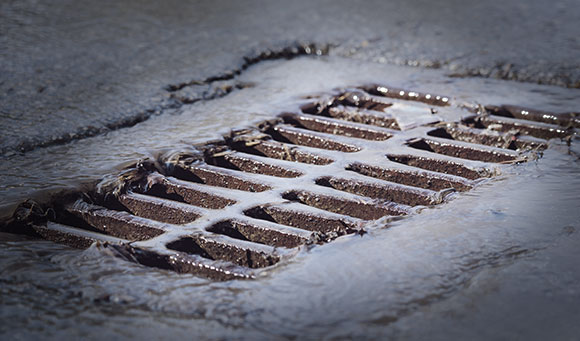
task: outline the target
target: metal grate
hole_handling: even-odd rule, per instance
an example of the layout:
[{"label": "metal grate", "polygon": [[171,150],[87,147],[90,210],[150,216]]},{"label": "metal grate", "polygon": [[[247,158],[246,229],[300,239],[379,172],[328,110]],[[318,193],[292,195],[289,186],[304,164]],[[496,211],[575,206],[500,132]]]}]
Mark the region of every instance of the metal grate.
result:
[{"label": "metal grate", "polygon": [[414,213],[418,207],[437,205],[448,199],[450,193],[468,191],[484,179],[494,176],[502,164],[522,163],[547,147],[546,139],[570,137],[580,121],[572,115],[543,113],[513,106],[468,108],[453,104],[449,97],[427,94],[375,85],[370,85],[341,91],[335,95],[305,99],[296,105],[301,108],[248,128],[233,130],[220,140],[194,146],[190,150],[163,156],[158,160],[140,161],[120,174],[105,179],[89,193],[62,194],[46,205],[23,203],[3,230],[28,234],[77,247],[86,247],[97,241],[128,259],[145,265],[202,275],[216,279],[249,278],[291,256],[303,245],[329,242],[342,235],[363,232],[378,219],[387,224],[390,219]]}]

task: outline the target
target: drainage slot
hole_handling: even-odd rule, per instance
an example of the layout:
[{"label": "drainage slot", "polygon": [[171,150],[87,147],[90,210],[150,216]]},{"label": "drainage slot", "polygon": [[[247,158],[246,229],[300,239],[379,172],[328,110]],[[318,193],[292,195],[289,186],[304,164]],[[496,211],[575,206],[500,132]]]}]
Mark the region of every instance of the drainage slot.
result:
[{"label": "drainage slot", "polygon": [[547,145],[541,141],[525,140],[517,136],[517,134],[502,133],[495,131],[470,128],[453,127],[449,126],[444,128],[438,128],[427,133],[427,135],[442,138],[464,142],[480,144],[499,148],[515,150],[520,149],[546,149]]},{"label": "drainage slot", "polygon": [[218,168],[214,169],[210,168],[212,166],[206,166],[193,165],[189,166],[179,166],[174,168],[172,175],[180,179],[206,184],[211,186],[222,187],[252,192],[261,192],[272,189],[268,186],[263,184],[253,182],[231,174],[228,174],[227,170]]},{"label": "drainage slot", "polygon": [[473,180],[483,177],[484,175],[477,171],[469,168],[459,163],[434,159],[411,155],[396,155],[390,154],[386,157],[391,161],[431,171],[454,175]]},{"label": "drainage slot", "polygon": [[282,117],[286,123],[310,130],[337,135],[342,135],[350,137],[358,138],[377,141],[383,141],[392,137],[392,135],[386,132],[370,129],[363,126],[358,126],[352,125],[338,121],[335,121],[312,116],[293,114],[284,114]]},{"label": "drainage slot", "polygon": [[202,215],[200,211],[189,205],[169,200],[161,199],[154,197],[133,193],[119,195],[118,200],[128,211],[134,215],[167,223],[174,224],[186,224],[194,221]]},{"label": "drainage slot", "polygon": [[401,130],[395,118],[382,114],[375,113],[367,110],[350,107],[340,106],[327,108],[326,114],[333,118],[340,119],[352,122],[383,127],[396,130]]},{"label": "drainage slot", "polygon": [[67,245],[74,248],[86,249],[95,242],[115,244],[127,243],[127,240],[117,238],[89,231],[75,227],[64,225],[50,221],[45,225],[47,226],[35,225],[31,227],[38,236],[50,241]]},{"label": "drainage slot", "polygon": [[438,141],[420,138],[422,139],[416,139],[408,142],[409,147],[445,155],[464,159],[488,162],[495,162],[497,163],[516,160],[517,156],[497,151],[490,151],[452,144],[444,143]]},{"label": "drainage slot", "polygon": [[388,114],[350,106],[339,105],[327,107],[317,103],[311,103],[301,107],[301,111],[307,114],[329,117],[346,121],[363,124],[387,128],[395,130],[401,130],[395,118]]},{"label": "drainage slot", "polygon": [[384,216],[391,215],[403,215],[408,214],[408,210],[402,206],[394,203],[385,204],[376,202],[370,203],[364,201],[362,197],[360,202],[331,196],[317,194],[306,191],[289,191],[282,195],[284,199],[299,202],[303,204],[323,210],[339,214],[347,215],[356,218],[367,220],[371,220],[378,219]]},{"label": "drainage slot", "polygon": [[222,209],[227,206],[235,204],[236,201],[218,196],[198,189],[194,183],[190,183],[171,178],[165,178],[158,174],[149,177],[155,183],[147,190],[142,192],[145,194],[189,204],[205,208],[214,209]]},{"label": "drainage slot", "polygon": [[239,220],[225,220],[217,223],[209,227],[206,231],[226,235],[233,238],[279,247],[293,248],[306,243],[309,237],[309,233],[305,233],[301,230],[296,230],[282,225],[270,224],[265,222],[261,225],[248,222],[244,222]]},{"label": "drainage slot", "polygon": [[262,174],[272,176],[288,178],[295,178],[303,175],[301,172],[269,164],[236,154],[225,154],[227,155],[206,158],[206,163],[215,165],[215,166],[257,174]]},{"label": "drainage slot", "polygon": [[253,218],[260,219],[298,228],[311,231],[317,231],[325,233],[332,232],[336,232],[340,235],[351,233],[359,229],[356,223],[347,220],[346,217],[342,219],[329,217],[319,214],[294,210],[289,210],[276,206],[266,205],[262,205],[244,211],[244,214]]},{"label": "drainage slot", "polygon": [[363,175],[383,180],[402,184],[417,187],[438,191],[449,188],[453,188],[459,191],[466,191],[471,189],[472,185],[467,181],[462,178],[455,178],[451,176],[440,174],[431,174],[419,172],[415,172],[398,169],[390,169],[368,165],[360,163],[354,163],[347,166],[346,169]]},{"label": "drainage slot", "polygon": [[267,131],[276,141],[322,149],[333,150],[350,153],[360,151],[360,148],[355,146],[336,141],[309,131],[288,126],[277,126],[273,128],[271,128]]},{"label": "drainage slot", "polygon": [[411,206],[423,205],[427,206],[439,203],[433,191],[416,188],[408,188],[401,185],[386,183],[372,183],[359,181],[348,179],[343,179],[331,177],[322,177],[315,180],[315,183],[322,186],[329,187],[342,191],[373,198],[387,200]]},{"label": "drainage slot", "polygon": [[498,118],[491,116],[476,116],[464,119],[463,123],[474,128],[494,130],[496,131],[517,133],[527,135],[546,140],[554,138],[564,138],[572,134],[573,130],[568,130],[555,126],[539,123],[523,122],[507,118]]},{"label": "drainage slot", "polygon": [[253,268],[260,268],[273,265],[279,261],[278,257],[256,250],[240,246],[218,242],[203,236],[190,236],[178,240],[165,245],[168,249],[197,255],[212,260],[221,260],[231,262],[238,265]]},{"label": "drainage slot", "polygon": [[516,138],[515,135],[502,134],[498,132],[482,130],[478,133],[474,132],[475,128],[469,129],[462,129],[454,127],[447,127],[445,128],[439,128],[428,132],[426,135],[447,139],[490,146],[507,149],[516,150],[517,148],[514,142]]},{"label": "drainage slot", "polygon": [[274,141],[263,141],[249,142],[242,141],[231,143],[230,147],[240,152],[277,159],[296,162],[319,165],[326,165],[332,163],[332,159],[314,154],[301,150],[296,145],[290,145]]},{"label": "drainage slot", "polygon": [[164,231],[160,223],[132,215],[126,212],[109,210],[99,206],[93,205],[78,201],[74,204],[66,208],[67,212],[81,219],[101,233],[131,241],[140,241],[150,239],[163,233]]},{"label": "drainage slot", "polygon": [[578,114],[572,113],[555,113],[537,110],[511,105],[504,105],[500,106],[486,106],[485,108],[488,113],[499,116],[546,123],[551,124],[556,124],[562,126],[570,126],[580,128],[580,118],[577,118]]},{"label": "drainage slot", "polygon": [[373,95],[382,96],[391,98],[416,101],[421,102],[432,105],[443,106],[448,106],[450,100],[448,96],[437,95],[428,93],[424,93],[412,91],[396,88],[372,84],[374,85],[370,85],[359,87],[362,89]]},{"label": "drainage slot", "polygon": [[352,92],[347,92],[337,97],[334,102],[336,104],[341,103],[339,104],[370,110],[383,112],[388,107],[392,106],[392,103],[384,100],[384,98],[374,97],[364,92],[360,91],[350,91]]}]

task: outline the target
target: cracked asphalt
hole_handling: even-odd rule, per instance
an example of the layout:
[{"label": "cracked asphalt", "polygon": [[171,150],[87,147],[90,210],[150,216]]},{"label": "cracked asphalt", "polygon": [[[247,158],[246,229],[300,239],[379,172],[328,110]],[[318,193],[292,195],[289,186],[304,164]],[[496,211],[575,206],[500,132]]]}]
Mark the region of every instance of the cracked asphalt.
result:
[{"label": "cracked asphalt", "polygon": [[332,46],[328,53],[366,61],[443,69],[455,77],[489,77],[580,88],[580,39],[579,35],[580,9],[578,1],[462,1],[368,1],[364,3],[349,1],[206,1],[184,2],[129,1],[117,2],[10,0],[0,4],[0,144],[0,154],[6,157],[48,145],[59,144],[136,124],[178,105],[166,89],[171,85],[207,79],[240,69],[247,57],[254,57],[269,51],[294,46],[296,41]]}]

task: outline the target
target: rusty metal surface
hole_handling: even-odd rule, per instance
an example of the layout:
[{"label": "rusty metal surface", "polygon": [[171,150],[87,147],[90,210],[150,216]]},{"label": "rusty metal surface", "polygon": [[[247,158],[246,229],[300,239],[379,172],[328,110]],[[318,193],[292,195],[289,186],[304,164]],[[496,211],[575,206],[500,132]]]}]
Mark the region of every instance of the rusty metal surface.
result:
[{"label": "rusty metal surface", "polygon": [[329,242],[345,234],[364,233],[369,229],[388,225],[389,220],[420,213],[421,208],[440,204],[455,197],[453,193],[467,191],[500,173],[503,167],[537,158],[550,138],[568,138],[580,124],[574,115],[550,114],[517,107],[471,107],[452,103],[450,97],[373,85],[338,90],[332,94],[307,98],[295,104],[297,109],[251,127],[235,129],[221,139],[194,146],[189,150],[160,156],[158,160],[141,160],[121,173],[107,177],[89,192],[58,195],[49,202],[40,204],[28,202],[21,205],[2,230],[23,233],[82,248],[96,240],[125,258],[145,265],[200,275],[215,279],[251,278],[295,254],[296,248]]}]

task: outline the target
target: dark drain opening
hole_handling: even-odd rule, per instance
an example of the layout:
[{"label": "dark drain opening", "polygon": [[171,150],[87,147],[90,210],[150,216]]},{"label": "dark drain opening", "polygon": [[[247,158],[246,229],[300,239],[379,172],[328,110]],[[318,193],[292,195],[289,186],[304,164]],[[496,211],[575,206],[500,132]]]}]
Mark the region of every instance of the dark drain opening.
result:
[{"label": "dark drain opening", "polygon": [[385,113],[368,110],[359,108],[340,105],[329,107],[324,107],[318,104],[312,103],[301,107],[301,111],[308,114],[315,115],[337,119],[345,121],[387,128],[395,130],[401,130],[395,118]]},{"label": "dark drain opening", "polygon": [[521,119],[539,122],[551,124],[556,124],[565,127],[580,127],[580,115],[577,113],[556,113],[543,111],[511,105],[503,105],[501,106],[486,106],[485,108],[489,113],[494,115],[512,118]]},{"label": "dark drain opening", "polygon": [[360,87],[360,88],[369,93],[373,95],[379,96],[383,96],[389,98],[407,100],[421,102],[432,105],[441,106],[446,106],[450,105],[450,98],[446,96],[428,93],[424,93],[415,91],[411,91],[399,88],[391,87],[380,85],[373,84]]},{"label": "dark drain opening", "polygon": [[219,222],[209,227],[206,231],[226,235],[236,239],[244,240],[272,246],[292,248],[306,243],[310,236],[308,233],[281,226],[275,226],[263,224],[262,225],[236,220],[229,220]]},{"label": "dark drain opening", "polygon": [[303,175],[301,172],[269,164],[238,155],[232,154],[227,154],[229,155],[217,156],[205,159],[207,163],[220,167],[252,173],[288,178],[294,178]]},{"label": "dark drain opening", "polygon": [[186,224],[194,221],[204,214],[198,210],[195,210],[192,206],[176,202],[132,193],[119,196],[119,201],[128,211],[134,215],[167,223],[174,224]]},{"label": "dark drain opening", "polygon": [[76,202],[75,204],[66,208],[66,210],[69,214],[73,215],[82,220],[99,232],[104,234],[131,241],[140,241],[152,238],[162,234],[165,231],[161,224],[149,219],[134,216],[126,212],[110,210],[106,208],[82,202]]},{"label": "dark drain opening", "polygon": [[428,139],[415,139],[407,143],[412,148],[423,150],[444,155],[470,160],[499,163],[500,162],[513,161],[517,159],[517,156],[498,151],[490,151],[478,149],[471,147],[450,144]]},{"label": "dark drain opening", "polygon": [[273,265],[279,261],[279,258],[259,251],[216,242],[201,236],[184,237],[168,244],[166,248],[200,256],[212,260],[219,260],[231,262],[241,266],[252,268],[260,268]]},{"label": "dark drain opening", "polygon": [[298,147],[294,145],[290,145],[274,141],[240,141],[238,142],[231,142],[230,145],[233,149],[244,153],[288,161],[292,161],[309,164],[322,165],[332,164],[333,160],[329,158],[317,155],[298,149]]},{"label": "dark drain opening", "polygon": [[[228,206],[237,203],[233,200],[229,199],[197,189],[195,184],[169,178],[163,178],[161,183],[156,183],[142,193],[153,196],[185,203],[204,208],[213,209],[222,209]],[[160,175],[155,179],[161,179]]]},{"label": "dark drain opening", "polygon": [[387,101],[382,98],[374,96],[359,90],[355,90],[353,91],[345,92],[331,99],[326,99],[320,102],[306,105],[301,108],[304,112],[317,113],[323,112],[326,107],[339,105],[352,107],[367,110],[382,112],[393,104]]},{"label": "dark drain opening", "polygon": [[480,144],[513,150],[519,149],[515,142],[515,136],[509,136],[506,134],[496,134],[494,137],[483,132],[476,133],[456,128],[438,128],[427,133],[428,136],[437,137],[452,140]]},{"label": "dark drain opening", "polygon": [[403,187],[402,185],[386,183],[372,183],[332,177],[323,177],[316,179],[316,184],[355,194],[373,198],[391,201],[411,206],[424,205],[428,206],[437,203],[434,192],[424,189]]},{"label": "dark drain opening", "polygon": [[306,230],[326,233],[335,232],[341,235],[353,232],[360,229],[358,225],[355,221],[347,221],[346,217],[342,218],[336,218],[328,217],[321,213],[317,214],[313,213],[309,213],[297,210],[289,210],[281,207],[269,205],[264,205],[245,210],[244,214],[257,219],[261,219]]},{"label": "dark drain opening", "polygon": [[398,169],[391,169],[367,165],[359,163],[354,163],[347,166],[346,169],[360,174],[374,178],[406,185],[438,191],[450,188],[453,188],[459,191],[466,191],[471,189],[472,187],[468,182],[459,178],[454,179],[449,176],[444,176],[437,174],[422,173],[415,171],[405,171]]},{"label": "dark drain opening", "polygon": [[481,129],[488,129],[503,132],[515,132],[519,134],[532,136],[538,138],[546,140],[554,138],[565,138],[573,133],[572,129],[567,129],[557,126],[550,125],[542,123],[536,123],[522,122],[521,120],[499,117],[494,117],[490,115],[485,115],[483,116],[476,116],[464,119],[463,121],[466,125]]},{"label": "dark drain opening", "polygon": [[271,189],[270,186],[247,180],[233,174],[228,173],[226,169],[221,170],[220,168],[213,169],[208,166],[185,166],[181,165],[176,167],[172,172],[172,175],[180,179],[196,182],[212,186],[234,189],[251,192],[263,192]]},{"label": "dark drain opening", "polygon": [[328,150],[333,150],[350,153],[353,153],[361,150],[361,148],[334,140],[330,139],[323,135],[314,132],[289,126],[276,126],[265,131],[269,134],[277,141],[287,143]]},{"label": "dark drain opening", "polygon": [[328,119],[323,119],[307,115],[285,114],[282,117],[284,121],[297,127],[309,130],[337,135],[341,135],[363,139],[379,141],[383,141],[392,137],[392,134],[382,131],[374,130],[364,126],[355,126],[337,121],[332,121]]},{"label": "dark drain opening", "polygon": [[483,177],[483,175],[476,171],[458,163],[410,155],[398,155],[390,154],[386,157],[391,161],[431,171],[459,176],[473,180]]},{"label": "dark drain opening", "polygon": [[299,202],[306,205],[334,213],[347,215],[356,218],[368,220],[374,220],[389,215],[404,215],[409,213],[403,206],[383,204],[377,201],[370,203],[362,201],[363,197],[361,197],[361,201],[357,201],[339,198],[326,195],[321,195],[306,191],[290,191],[283,194],[283,198],[289,200]]}]

